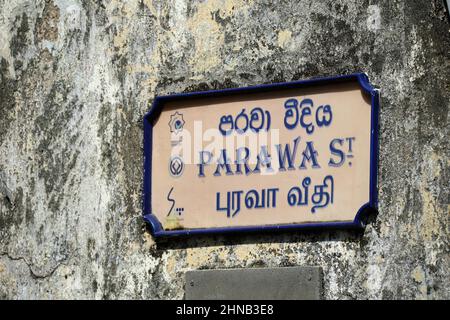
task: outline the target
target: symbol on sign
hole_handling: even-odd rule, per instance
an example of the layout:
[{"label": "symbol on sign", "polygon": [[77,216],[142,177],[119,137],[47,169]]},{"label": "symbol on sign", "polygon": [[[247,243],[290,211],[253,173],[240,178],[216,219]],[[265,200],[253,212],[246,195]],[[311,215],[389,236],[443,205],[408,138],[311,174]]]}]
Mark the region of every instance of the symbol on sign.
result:
[{"label": "symbol on sign", "polygon": [[[172,187],[167,195],[167,201],[171,202],[172,205],[171,206],[168,212],[167,216],[170,216],[175,206],[175,201],[172,197],[171,199],[171,194],[174,188],[175,187]],[[181,216],[184,212],[184,207],[178,207],[175,209],[175,213],[179,216]]]},{"label": "symbol on sign", "polygon": [[179,157],[172,157],[169,163],[169,171],[172,177],[178,177],[182,175],[184,168],[184,164],[181,158]]},{"label": "symbol on sign", "polygon": [[172,211],[174,206],[175,206],[175,200],[171,198],[170,197],[173,190],[173,187],[172,187],[169,192],[167,196],[167,200],[172,203],[172,205],[167,215],[168,216],[170,215]]},{"label": "symbol on sign", "polygon": [[183,115],[177,112],[176,112],[170,116],[169,126],[171,132],[177,134],[183,130],[183,125],[184,127],[185,122],[183,118]]}]

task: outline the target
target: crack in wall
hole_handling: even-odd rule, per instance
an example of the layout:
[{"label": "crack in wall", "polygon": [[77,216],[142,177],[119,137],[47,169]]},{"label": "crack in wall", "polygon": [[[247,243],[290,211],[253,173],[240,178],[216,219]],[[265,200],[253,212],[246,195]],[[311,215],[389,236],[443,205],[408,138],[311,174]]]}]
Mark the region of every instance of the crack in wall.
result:
[{"label": "crack in wall", "polygon": [[58,262],[57,263],[53,268],[51,268],[49,272],[43,273],[39,273],[34,270],[33,269],[33,264],[29,262],[28,261],[25,257],[19,256],[16,257],[11,255],[7,252],[1,252],[0,256],[5,257],[12,261],[23,261],[27,266],[29,270],[32,277],[32,278],[37,279],[43,279],[51,277],[57,270],[61,265],[68,265],[64,262],[69,261],[71,257],[67,256],[62,260]]}]

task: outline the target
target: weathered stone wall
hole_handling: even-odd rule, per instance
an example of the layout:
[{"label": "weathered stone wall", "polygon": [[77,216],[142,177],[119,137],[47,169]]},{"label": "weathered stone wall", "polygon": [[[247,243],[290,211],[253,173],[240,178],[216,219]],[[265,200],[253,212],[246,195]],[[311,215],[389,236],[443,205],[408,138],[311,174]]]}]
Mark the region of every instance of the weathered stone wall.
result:
[{"label": "weathered stone wall", "polygon": [[[130,1],[30,0],[0,0],[0,298],[184,298],[184,272],[200,268],[269,267],[303,265],[315,265],[323,267],[325,299],[401,298],[450,298],[449,249],[449,166],[450,36],[448,19],[441,0],[329,0],[231,1],[135,0]],[[202,237],[155,244],[141,217],[143,116],[149,109],[154,95],[253,85],[357,72],[367,72],[373,84],[381,88],[379,187],[379,215],[373,218],[363,233],[341,231]]]}]

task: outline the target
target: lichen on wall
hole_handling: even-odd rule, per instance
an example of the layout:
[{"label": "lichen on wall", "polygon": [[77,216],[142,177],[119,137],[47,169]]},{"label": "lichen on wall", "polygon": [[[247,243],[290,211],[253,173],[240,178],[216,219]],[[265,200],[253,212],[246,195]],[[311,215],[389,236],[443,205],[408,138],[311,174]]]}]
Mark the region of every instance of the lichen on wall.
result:
[{"label": "lichen on wall", "polygon": [[[397,298],[402,299],[449,299],[449,153],[450,49],[449,22],[441,0],[352,1],[336,0],[319,1],[171,0],[94,1],[68,0],[0,0],[0,298],[95,298],[178,299],[184,296],[184,272],[196,269],[270,267],[301,265],[322,266],[324,273],[324,294],[327,299]],[[379,187],[379,214],[371,218],[364,232],[336,231],[198,237],[155,243],[141,218],[143,116],[149,109],[155,95],[245,86],[360,72],[367,72],[373,84],[381,88]]]}]

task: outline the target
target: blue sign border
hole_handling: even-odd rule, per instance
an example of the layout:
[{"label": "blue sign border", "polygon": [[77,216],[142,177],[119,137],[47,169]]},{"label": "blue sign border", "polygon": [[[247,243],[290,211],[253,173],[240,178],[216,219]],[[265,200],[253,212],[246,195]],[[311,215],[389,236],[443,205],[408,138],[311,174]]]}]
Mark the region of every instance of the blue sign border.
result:
[{"label": "blue sign border", "polygon": [[[143,199],[143,218],[148,224],[154,237],[182,236],[200,234],[217,234],[230,233],[292,230],[320,228],[325,229],[331,228],[352,229],[360,229],[365,227],[363,216],[371,210],[377,210],[378,200],[377,178],[378,174],[378,122],[380,102],[380,91],[370,84],[368,77],[365,73],[356,73],[354,74],[297,81],[238,88],[186,93],[155,97],[151,110],[143,118],[144,132],[144,150]],[[152,214],[151,201],[152,137],[153,121],[157,119],[163,108],[165,103],[169,102],[189,99],[228,96],[236,94],[264,92],[282,89],[304,88],[322,85],[348,82],[357,81],[361,87],[371,98],[371,125],[370,170],[370,190],[369,201],[360,208],[352,222],[331,222],[251,226],[171,230],[164,230],[156,216]]]}]

